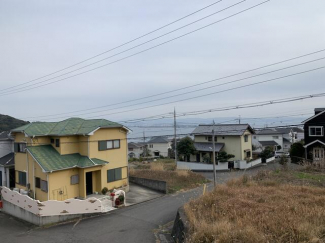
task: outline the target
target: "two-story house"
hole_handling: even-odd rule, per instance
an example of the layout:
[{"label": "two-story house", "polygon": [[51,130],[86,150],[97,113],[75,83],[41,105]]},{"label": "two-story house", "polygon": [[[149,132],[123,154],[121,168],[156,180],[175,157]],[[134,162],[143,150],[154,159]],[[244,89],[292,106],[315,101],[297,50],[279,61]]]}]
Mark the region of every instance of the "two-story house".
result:
[{"label": "two-story house", "polygon": [[10,136],[10,132],[5,131],[0,133],[0,186],[5,186],[9,188],[13,188],[15,186],[15,182],[14,155],[14,139]]},{"label": "two-story house", "polygon": [[16,188],[22,189],[28,191],[30,196],[41,201],[52,200],[64,200],[70,198],[85,198],[90,194],[101,191],[105,186],[109,189],[120,188],[128,189],[127,133],[129,129],[120,124],[102,119],[85,120],[80,118],[71,118],[60,122],[34,122],[12,130],[11,133],[14,137],[16,181]]},{"label": "two-story house", "polygon": [[304,137],[304,132],[301,128],[297,127],[289,127],[287,128],[267,128],[255,131],[256,134],[253,137],[253,145],[258,149],[256,150],[260,152],[267,147],[272,147],[274,151],[278,151],[289,152],[292,144],[293,143],[301,141]]},{"label": "two-story house", "polygon": [[213,145],[212,140],[213,128],[215,132],[215,142],[216,154],[224,150],[227,154],[231,154],[235,156],[232,160],[241,160],[252,159],[252,134],[254,134],[254,130],[247,124],[223,124],[221,125],[218,124],[214,125],[198,125],[192,133],[194,136],[194,145],[198,153],[195,155],[191,155],[190,161],[195,162],[204,162],[204,157],[208,154],[212,162],[212,152]]},{"label": "two-story house", "polygon": [[314,160],[315,161],[324,160],[325,158],[325,136],[324,132],[325,124],[325,108],[316,108],[315,111],[315,115],[304,121],[303,120],[304,125],[305,137],[305,155],[306,159]]},{"label": "two-story house", "polygon": [[157,157],[161,156],[166,157],[168,157],[168,151],[171,147],[171,140],[170,140],[167,138],[162,136],[158,136],[150,139],[147,143],[147,147],[152,155],[152,156]]},{"label": "two-story house", "polygon": [[128,144],[128,157],[131,158],[140,158],[140,157],[144,152],[147,145],[145,144],[147,143],[135,142],[131,142],[129,143]]}]

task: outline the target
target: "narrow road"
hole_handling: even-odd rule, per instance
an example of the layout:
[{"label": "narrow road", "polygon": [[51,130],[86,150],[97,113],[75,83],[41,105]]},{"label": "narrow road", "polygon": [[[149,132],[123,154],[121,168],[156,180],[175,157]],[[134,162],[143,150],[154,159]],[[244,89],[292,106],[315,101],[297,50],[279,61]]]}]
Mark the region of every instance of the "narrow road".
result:
[{"label": "narrow road", "polygon": [[[139,243],[156,241],[154,230],[174,220],[178,208],[191,199],[196,198],[202,194],[202,187],[193,190],[172,195],[167,195],[153,200],[116,210],[104,215],[86,219],[76,222],[68,223],[47,228],[36,228],[28,224],[19,221],[7,215],[0,213],[0,238],[2,243],[14,243],[22,242],[27,243],[62,242],[66,243],[79,242],[108,242],[113,243],[126,242]],[[226,180],[242,176],[244,172],[240,171],[233,172],[217,173],[218,183],[224,183]],[[271,170],[277,168],[273,163],[269,165],[251,169],[245,173],[253,174],[266,169]],[[203,173],[210,179],[213,173]],[[208,188],[212,189],[211,182]]]}]

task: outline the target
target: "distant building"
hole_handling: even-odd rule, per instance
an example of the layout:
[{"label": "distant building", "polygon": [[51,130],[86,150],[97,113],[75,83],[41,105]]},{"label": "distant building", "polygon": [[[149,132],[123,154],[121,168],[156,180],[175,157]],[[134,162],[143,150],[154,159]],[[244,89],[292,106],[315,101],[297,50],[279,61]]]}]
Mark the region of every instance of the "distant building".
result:
[{"label": "distant building", "polygon": [[11,188],[15,187],[15,171],[14,164],[15,166],[14,151],[14,140],[12,136],[11,137],[10,132],[5,131],[0,133],[0,186],[5,186],[9,188]]},{"label": "distant building", "polygon": [[316,108],[315,111],[315,115],[304,121],[303,120],[304,125],[305,135],[305,154],[306,158],[312,160],[317,161],[321,160],[324,161],[325,157],[325,136],[324,132],[325,122],[325,108]]},{"label": "distant building", "polygon": [[208,155],[212,162],[212,150],[213,146],[212,139],[212,132],[214,126],[215,134],[215,142],[216,154],[222,151],[224,151],[235,156],[232,160],[239,160],[252,159],[252,135],[256,132],[247,124],[228,124],[222,125],[216,124],[215,126],[211,125],[198,125],[192,133],[194,136],[194,145],[198,153],[190,157],[190,161],[195,162],[204,162],[204,157]]},{"label": "distant building", "polygon": [[253,145],[258,149],[256,150],[260,152],[267,147],[271,147],[275,150],[273,151],[278,151],[289,152],[290,148],[293,143],[301,141],[304,137],[304,130],[300,128],[296,127],[291,127],[293,128],[266,128],[262,130],[256,130],[255,133],[256,133],[253,137]]},{"label": "distant building", "polygon": [[129,143],[128,144],[128,156],[129,160],[131,158],[140,158],[140,157],[143,153],[144,149],[146,146],[146,144],[145,143],[141,143],[131,142]]},{"label": "distant building", "polygon": [[148,149],[150,152],[152,156],[157,157],[163,156],[164,157],[168,157],[168,150],[171,149],[171,140],[170,140],[166,137],[162,136],[158,136],[150,139],[147,143]]}]

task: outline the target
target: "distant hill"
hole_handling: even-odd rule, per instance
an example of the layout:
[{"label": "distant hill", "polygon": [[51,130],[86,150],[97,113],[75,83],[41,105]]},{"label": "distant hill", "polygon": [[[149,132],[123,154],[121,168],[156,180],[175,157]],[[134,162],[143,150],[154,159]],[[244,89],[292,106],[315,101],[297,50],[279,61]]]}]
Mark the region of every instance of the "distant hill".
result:
[{"label": "distant hill", "polygon": [[5,131],[9,131],[13,129],[24,125],[30,123],[27,121],[20,120],[10,116],[6,115],[4,115],[0,114],[0,132]]}]

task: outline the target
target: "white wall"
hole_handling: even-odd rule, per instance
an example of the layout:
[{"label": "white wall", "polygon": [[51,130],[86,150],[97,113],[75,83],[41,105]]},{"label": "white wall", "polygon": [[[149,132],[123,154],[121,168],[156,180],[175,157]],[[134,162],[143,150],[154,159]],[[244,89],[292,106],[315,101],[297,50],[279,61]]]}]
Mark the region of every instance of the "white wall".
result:
[{"label": "white wall", "polygon": [[[128,150],[128,156],[130,153],[134,153],[135,154],[135,158],[140,158],[140,154],[144,153],[142,152],[144,151],[139,148],[133,148],[133,151]],[[130,159],[130,156],[129,157]]]},{"label": "white wall", "polygon": [[[188,170],[201,171],[213,171],[213,164],[196,163],[190,162],[186,162],[178,161],[177,164],[177,169],[184,170],[184,169]],[[228,162],[219,162],[216,166],[216,170],[222,170],[220,171],[228,170]]]}]

